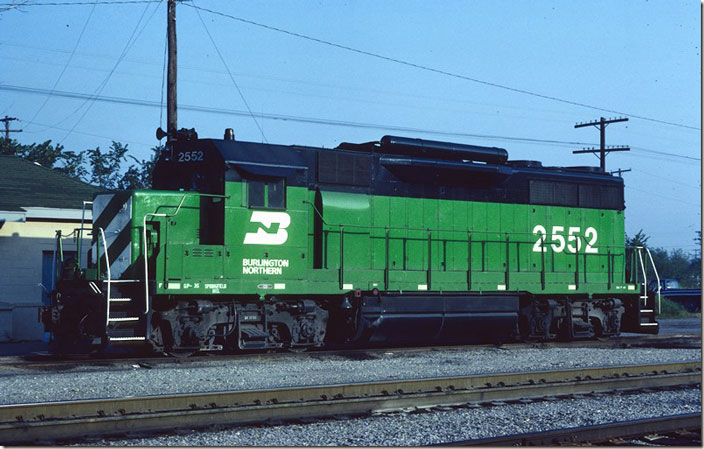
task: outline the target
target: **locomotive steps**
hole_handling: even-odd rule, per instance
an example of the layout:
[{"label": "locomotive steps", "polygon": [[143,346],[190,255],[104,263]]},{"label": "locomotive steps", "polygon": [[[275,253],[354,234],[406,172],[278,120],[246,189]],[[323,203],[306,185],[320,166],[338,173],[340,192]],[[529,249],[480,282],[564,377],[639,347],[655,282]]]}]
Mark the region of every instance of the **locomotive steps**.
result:
[{"label": "locomotive steps", "polygon": [[462,406],[468,404],[500,403],[504,401],[526,401],[587,394],[699,385],[701,381],[701,362],[641,365],[504,374],[493,374],[413,380],[257,390],[168,395],[111,399],[71,401],[0,406],[0,444],[11,444],[67,440],[99,435],[116,435],[134,432],[153,432],[177,428],[193,428],[214,425],[238,425],[287,420],[324,418],[339,415],[360,415],[429,409],[433,407]]}]

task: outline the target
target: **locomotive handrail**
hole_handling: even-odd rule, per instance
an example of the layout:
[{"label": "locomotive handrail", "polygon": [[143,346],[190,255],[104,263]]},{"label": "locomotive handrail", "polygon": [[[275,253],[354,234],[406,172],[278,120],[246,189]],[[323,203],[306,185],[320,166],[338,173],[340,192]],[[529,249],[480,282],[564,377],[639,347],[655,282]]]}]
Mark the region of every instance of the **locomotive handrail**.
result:
[{"label": "locomotive handrail", "polygon": [[[384,235],[371,235],[371,238],[384,238],[387,253],[390,239],[398,239],[389,233],[390,230],[411,231],[423,232],[427,237],[416,236],[415,240],[427,240],[428,250],[427,256],[428,260],[426,269],[427,283],[429,290],[433,268],[431,260],[432,254],[431,246],[433,242],[439,241],[454,242],[464,242],[468,245],[467,263],[467,286],[471,289],[472,281],[472,258],[472,245],[481,243],[482,251],[481,259],[482,263],[481,272],[485,272],[485,249],[487,244],[496,244],[505,245],[506,253],[506,259],[509,260],[509,246],[515,244],[518,252],[522,245],[536,245],[536,234],[527,232],[513,232],[420,228],[389,226],[381,226],[347,223],[331,223],[327,222],[320,211],[313,202],[306,200],[301,201],[310,205],[325,227],[323,232],[340,232],[340,242],[339,281],[341,290],[344,285],[344,245],[343,240],[349,228],[354,228],[366,230],[371,234],[373,230],[383,231]],[[586,244],[585,236],[575,235],[576,240],[573,262],[574,289],[578,289],[581,283],[588,283],[587,261],[594,257],[607,258],[606,263],[608,267],[607,277],[608,289],[611,290],[614,280],[615,258],[626,256],[626,246],[621,247],[617,246],[605,245],[598,254],[587,253],[578,251]],[[548,267],[545,259],[546,253],[555,252],[550,243],[543,238],[543,249],[540,253],[540,281],[541,287],[544,291],[547,283],[546,274]],[[388,289],[390,267],[388,254],[386,254],[384,266],[384,287]],[[511,270],[507,263],[504,270],[504,285],[508,288]],[[443,238],[434,237],[443,232],[456,235]],[[473,240],[475,235],[496,236],[489,239],[480,238]],[[522,238],[528,234],[530,239]],[[548,271],[554,272],[554,267]],[[402,237],[406,239],[413,237]]]},{"label": "locomotive handrail", "polygon": [[91,228],[88,228],[84,227],[82,228],[74,228],[72,232],[67,234],[63,234],[63,233],[59,236],[62,238],[68,238],[72,237],[77,238],[78,236],[79,231],[84,230],[91,230]]},{"label": "locomotive handrail", "polygon": [[[107,244],[106,241],[104,231],[102,227],[98,227],[99,232],[105,248],[106,267],[107,273],[107,296],[106,319],[106,327],[109,323],[109,308],[111,284],[111,278],[110,263]],[[97,258],[100,259],[99,250],[99,246],[98,251]]]},{"label": "locomotive handrail", "polygon": [[63,267],[64,255],[62,239],[74,237],[74,239],[78,239],[78,257],[77,261],[80,268],[80,240],[81,242],[80,233],[81,230],[90,230],[90,228],[74,228],[72,232],[68,234],[63,234],[60,230],[56,230],[55,238],[56,242],[52,264],[52,271],[55,281],[60,278],[60,273],[56,264],[57,255],[59,256],[61,263]]},{"label": "locomotive handrail", "polygon": [[[147,230],[146,225],[147,221],[147,217],[172,217],[178,214],[187,196],[210,197],[228,199],[231,197],[227,195],[211,194],[207,194],[196,192],[184,192],[174,214],[156,213],[148,213],[143,216],[143,249],[144,271],[145,295],[145,314],[149,312],[150,307],[149,296],[149,279],[148,270],[147,239]],[[174,206],[166,206],[170,208]]]},{"label": "locomotive handrail", "polygon": [[641,250],[644,248],[642,247],[636,247],[637,249],[637,253],[640,263],[641,270],[643,274],[643,292],[646,296],[647,294],[647,274],[644,263]]},{"label": "locomotive handrail", "polygon": [[643,273],[644,294],[647,295],[647,276],[642,256],[642,250],[645,250],[652,265],[654,274],[655,274],[658,285],[656,293],[658,309],[658,314],[662,313],[661,312],[661,286],[659,274],[657,270],[656,266],[649,248],[641,246],[636,246],[641,265],[641,269]]},{"label": "locomotive handrail", "polygon": [[645,247],[646,250],[653,267],[653,270],[655,274],[658,284],[658,288],[656,293],[657,297],[658,307],[658,314],[662,313],[661,312],[661,284],[659,275],[656,266],[649,248]]},{"label": "locomotive handrail", "polygon": [[155,217],[169,217],[176,216],[180,210],[187,195],[188,194],[184,194],[181,199],[174,213],[170,215],[162,213],[148,213],[143,216],[143,246],[145,283],[145,314],[149,312],[150,305],[149,300],[149,286],[148,267],[147,244],[147,231],[146,224],[148,216]]},{"label": "locomotive handrail", "polygon": [[647,299],[647,273],[645,265],[642,254],[644,249],[652,265],[655,276],[658,283],[658,288],[656,292],[657,303],[658,307],[658,314],[661,313],[661,287],[659,274],[657,270],[656,266],[649,248],[641,246],[637,246],[633,247],[637,250],[638,257],[640,262],[641,270],[643,274],[643,287],[644,295]]},{"label": "locomotive handrail", "polygon": [[330,226],[322,215],[318,210],[314,203],[311,202],[307,200],[302,200],[302,203],[306,204],[310,204],[313,209],[318,216],[319,216],[323,223],[324,224]]},{"label": "locomotive handrail", "polygon": [[[446,229],[436,228],[438,229],[429,228],[400,227],[398,226],[378,226],[347,223],[328,223],[314,204],[310,201],[306,200],[302,200],[302,203],[310,204],[314,211],[320,218],[325,226],[338,227],[342,226],[347,227],[353,227],[366,229],[387,230],[418,231],[427,232],[429,229],[434,232],[440,232],[463,233],[471,232],[473,234],[499,234],[515,236],[516,235],[527,235],[532,237],[536,235],[531,232],[514,232],[496,231],[466,230]],[[535,240],[513,240],[512,243],[518,242],[521,243],[535,243]],[[504,240],[484,240],[490,243],[504,243]],[[584,242],[584,236],[574,236],[582,242]]]},{"label": "locomotive handrail", "polygon": [[[84,228],[86,205],[88,204],[92,205],[94,203],[91,201],[83,201],[82,211],[81,224],[78,234],[78,247],[77,251],[78,261],[78,267],[81,268],[82,248],[82,231]],[[91,222],[93,217],[91,216]]]},{"label": "locomotive handrail", "polygon": [[61,240],[62,234],[60,229],[56,231],[56,244],[52,261],[52,273],[54,280],[54,285],[56,282],[60,276],[59,276],[56,264],[57,254],[60,256],[61,260],[63,266],[63,249],[61,244]]}]

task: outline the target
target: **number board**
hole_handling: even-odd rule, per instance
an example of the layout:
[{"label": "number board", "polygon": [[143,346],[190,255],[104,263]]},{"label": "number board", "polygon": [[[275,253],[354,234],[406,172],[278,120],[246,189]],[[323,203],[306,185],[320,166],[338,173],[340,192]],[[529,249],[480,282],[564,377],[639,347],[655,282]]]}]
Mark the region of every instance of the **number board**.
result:
[{"label": "number board", "polygon": [[175,158],[177,162],[187,163],[188,162],[200,162],[204,161],[204,152],[199,150],[195,150],[193,151],[180,151],[176,153]]}]

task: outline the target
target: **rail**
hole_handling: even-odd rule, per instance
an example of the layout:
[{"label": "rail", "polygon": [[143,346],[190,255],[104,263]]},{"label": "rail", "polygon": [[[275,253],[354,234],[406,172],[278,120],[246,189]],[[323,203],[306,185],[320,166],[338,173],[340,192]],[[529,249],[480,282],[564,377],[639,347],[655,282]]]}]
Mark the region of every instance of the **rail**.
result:
[{"label": "rail", "polygon": [[550,446],[573,445],[588,443],[602,443],[617,439],[621,441],[650,435],[676,432],[682,430],[692,430],[701,432],[701,413],[692,413],[609,423],[512,435],[443,443],[434,446],[466,447],[471,446],[478,446],[482,447],[493,446],[509,447],[516,446]]},{"label": "rail", "polygon": [[640,365],[502,374],[488,374],[458,377],[334,385],[155,396],[6,405],[0,406],[0,444],[28,443],[39,439],[43,441],[90,435],[105,435],[135,431],[154,431],[185,427],[191,428],[218,424],[237,425],[279,420],[326,417],[343,414],[383,413],[399,409],[467,404],[479,404],[500,401],[562,397],[599,392],[622,391],[681,386],[692,387],[701,383],[701,362],[684,362],[666,364]]},{"label": "rail", "polygon": [[[64,371],[70,369],[75,371],[89,369],[99,362],[111,361],[126,365],[133,365],[141,363],[154,367],[168,365],[183,364],[183,359],[158,355],[144,356],[120,353],[102,353],[92,354],[90,359],[63,359],[47,353],[37,353],[25,356],[21,359],[0,357],[0,371],[8,366],[13,370],[23,370]],[[625,336],[610,337],[606,339],[598,339],[563,341],[553,341],[540,343],[541,348],[597,348],[604,349],[641,348],[702,349],[701,334],[659,335],[634,334]],[[425,345],[414,346],[402,345],[386,345],[382,347],[367,347],[347,349],[343,352],[353,357],[381,356],[390,350],[397,354],[435,351],[437,350],[470,352],[496,349],[496,343],[478,344],[466,344],[433,346]],[[217,353],[208,353],[208,361],[214,363],[242,363],[250,361],[261,362],[265,359],[273,363],[294,358],[308,357],[296,352],[278,352],[254,351],[253,352]],[[536,342],[507,341],[500,346],[507,349],[536,349]],[[316,358],[339,355],[339,349],[317,350],[308,354]]]}]

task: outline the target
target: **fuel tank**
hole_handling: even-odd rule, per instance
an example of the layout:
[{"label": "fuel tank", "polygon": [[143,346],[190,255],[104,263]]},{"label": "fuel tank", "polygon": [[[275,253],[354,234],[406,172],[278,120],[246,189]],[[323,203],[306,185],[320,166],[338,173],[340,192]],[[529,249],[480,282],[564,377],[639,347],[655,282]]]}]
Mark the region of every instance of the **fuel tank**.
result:
[{"label": "fuel tank", "polygon": [[391,342],[402,343],[412,343],[437,341],[450,342],[470,342],[495,341],[499,338],[505,340],[517,335],[518,331],[519,297],[514,295],[451,295],[429,294],[399,295],[382,294],[377,296],[363,296],[361,303],[359,329],[356,340],[361,343]]}]

